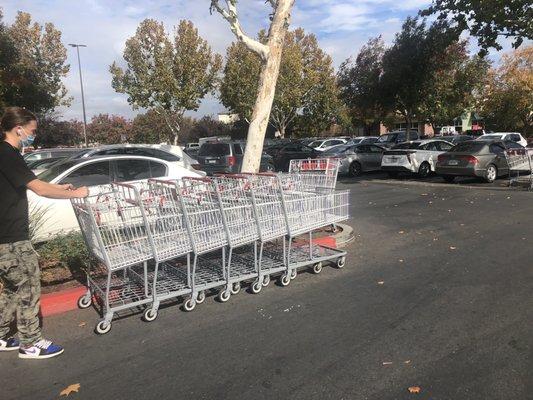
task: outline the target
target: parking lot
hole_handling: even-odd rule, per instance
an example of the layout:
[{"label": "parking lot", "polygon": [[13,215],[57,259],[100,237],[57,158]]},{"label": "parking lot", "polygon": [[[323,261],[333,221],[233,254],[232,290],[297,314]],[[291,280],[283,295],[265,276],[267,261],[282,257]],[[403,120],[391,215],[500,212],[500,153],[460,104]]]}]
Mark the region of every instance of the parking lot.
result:
[{"label": "parking lot", "polygon": [[[35,364],[18,360],[15,354],[3,354],[0,371],[3,378],[1,399],[57,399],[61,390],[71,384],[80,383],[79,393],[69,395],[74,399],[371,399],[525,399],[531,396],[533,380],[531,358],[532,284],[533,196],[527,191],[501,189],[504,179],[490,185],[473,182],[446,184],[431,180],[393,181],[378,173],[358,178],[342,178],[338,188],[351,188],[351,226],[355,228],[356,240],[348,245],[348,260],[345,269],[326,268],[319,276],[302,272],[286,289],[272,284],[258,295],[242,293],[223,305],[209,298],[191,314],[180,311],[174,304],[162,309],[156,322],[145,323],[135,316],[115,322],[111,334],[96,337],[91,331],[98,318],[95,310],[76,311],[45,319],[45,334],[67,347],[64,356]],[[409,393],[408,387],[420,387],[420,394]]]}]

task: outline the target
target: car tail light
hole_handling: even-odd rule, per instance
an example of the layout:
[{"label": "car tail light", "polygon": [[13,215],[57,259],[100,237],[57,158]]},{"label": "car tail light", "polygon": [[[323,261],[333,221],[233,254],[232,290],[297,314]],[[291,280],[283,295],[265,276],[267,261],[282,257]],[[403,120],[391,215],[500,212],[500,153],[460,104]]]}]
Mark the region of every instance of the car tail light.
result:
[{"label": "car tail light", "polygon": [[228,159],[229,166],[234,166],[236,163],[236,157],[234,156],[229,156]]},{"label": "car tail light", "polygon": [[447,160],[448,160],[449,157],[446,155],[441,154],[441,155],[438,156],[438,161],[436,162],[440,164],[443,163]]},{"label": "car tail light", "polygon": [[477,165],[479,162],[479,160],[475,157],[471,155],[467,155],[469,156],[464,156],[463,159],[467,161],[468,164]]}]

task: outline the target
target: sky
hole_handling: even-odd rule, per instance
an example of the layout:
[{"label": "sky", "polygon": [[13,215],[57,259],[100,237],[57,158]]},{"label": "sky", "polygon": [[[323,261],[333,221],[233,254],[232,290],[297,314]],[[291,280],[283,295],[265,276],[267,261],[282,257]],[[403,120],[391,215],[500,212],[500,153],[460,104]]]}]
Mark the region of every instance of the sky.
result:
[{"label": "sky", "polygon": [[[122,62],[122,55],[126,40],[133,35],[140,22],[146,18],[152,18],[163,22],[168,32],[182,19],[191,20],[197,27],[201,36],[208,41],[214,51],[224,55],[225,50],[234,39],[226,21],[218,14],[209,14],[209,0],[136,0],[1,0],[5,20],[8,24],[14,21],[17,11],[30,12],[34,21],[41,23],[52,22],[62,33],[63,44],[80,43],[88,46],[80,50],[88,120],[94,115],[101,113],[117,114],[132,118],[135,114],[127,100],[127,96],[115,92],[111,86],[111,77],[108,70],[113,61]],[[369,38],[381,35],[388,44],[401,27],[402,22],[408,15],[416,15],[419,9],[429,5],[429,0],[296,0],[291,27],[301,27],[317,36],[321,47],[332,56],[336,67],[348,57],[356,54]],[[246,33],[253,37],[260,29],[268,27],[270,9],[263,0],[239,0],[238,5],[240,20]],[[68,47],[68,60],[70,71],[63,81],[72,99],[71,107],[58,109],[65,119],[81,119],[82,111],[78,66],[75,49]],[[214,115],[225,110],[215,97],[210,96],[203,101],[199,111],[188,113],[192,116]]]}]

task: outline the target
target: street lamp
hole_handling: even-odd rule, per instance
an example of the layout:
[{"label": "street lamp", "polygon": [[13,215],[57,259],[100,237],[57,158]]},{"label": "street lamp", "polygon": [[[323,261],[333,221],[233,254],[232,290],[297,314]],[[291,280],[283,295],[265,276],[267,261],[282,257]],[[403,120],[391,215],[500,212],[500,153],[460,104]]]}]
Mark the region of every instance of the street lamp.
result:
[{"label": "street lamp", "polygon": [[81,91],[82,102],[83,114],[83,133],[85,145],[86,149],[88,146],[86,127],[87,123],[86,122],[86,113],[85,106],[84,93],[82,75],[80,56],[79,49],[81,47],[87,47],[86,45],[80,44],[72,44],[72,43],[68,45],[75,48],[76,48],[79,68],[79,72]]}]

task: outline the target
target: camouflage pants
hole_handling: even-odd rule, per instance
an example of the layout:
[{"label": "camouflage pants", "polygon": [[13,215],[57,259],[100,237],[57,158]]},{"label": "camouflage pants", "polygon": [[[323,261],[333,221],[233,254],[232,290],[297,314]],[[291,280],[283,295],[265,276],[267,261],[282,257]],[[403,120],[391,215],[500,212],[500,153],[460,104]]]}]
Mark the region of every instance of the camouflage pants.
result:
[{"label": "camouflage pants", "polygon": [[40,296],[41,291],[40,282],[40,272],[37,254],[29,241],[20,241],[14,243],[0,244],[0,281],[3,287],[0,296],[0,338],[8,337],[16,313],[18,335],[21,344],[27,346],[33,344],[41,339],[41,331],[39,322]]}]

